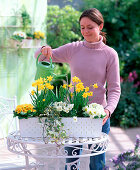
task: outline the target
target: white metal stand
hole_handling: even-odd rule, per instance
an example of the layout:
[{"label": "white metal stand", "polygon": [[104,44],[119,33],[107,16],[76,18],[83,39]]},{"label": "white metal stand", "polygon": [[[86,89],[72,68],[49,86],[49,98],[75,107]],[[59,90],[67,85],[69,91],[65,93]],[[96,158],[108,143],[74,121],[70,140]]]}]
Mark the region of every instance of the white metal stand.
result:
[{"label": "white metal stand", "polygon": [[[43,166],[45,170],[47,170],[50,162],[54,159],[55,165],[54,163],[55,169],[55,170],[59,170],[59,166],[62,165],[62,161],[63,161],[63,165],[67,165],[67,169],[71,169],[71,166],[76,166],[74,167],[79,168],[79,159],[69,163],[66,163],[66,159],[69,158],[77,158],[88,157],[98,155],[103,153],[106,152],[108,145],[108,135],[104,133],[103,132],[100,138],[70,138],[64,141],[61,145],[49,142],[48,143],[44,142],[42,138],[21,138],[19,131],[17,131],[12,133],[7,137],[7,142],[8,150],[13,153],[25,156],[26,165],[26,169],[30,169],[30,167],[29,158],[33,158],[37,161],[34,163],[36,168],[40,167],[38,166]],[[71,148],[72,152],[73,153],[69,154],[68,153],[68,149]],[[75,151],[81,151],[80,155]],[[81,148],[78,146],[82,146]]]}]

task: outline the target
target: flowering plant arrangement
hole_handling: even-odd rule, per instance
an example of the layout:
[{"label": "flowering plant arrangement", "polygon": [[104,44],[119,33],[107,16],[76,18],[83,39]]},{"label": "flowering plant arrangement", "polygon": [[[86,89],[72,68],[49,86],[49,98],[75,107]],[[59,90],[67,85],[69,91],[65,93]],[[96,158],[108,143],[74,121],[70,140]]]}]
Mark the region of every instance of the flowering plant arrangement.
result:
[{"label": "flowering plant arrangement", "polygon": [[22,40],[26,38],[26,33],[21,31],[15,31],[12,36],[11,39],[16,40],[20,42],[22,42]]},{"label": "flowering plant arrangement", "polygon": [[40,31],[36,31],[33,33],[33,38],[35,39],[39,39],[37,40],[41,39],[44,39],[45,37],[45,33],[44,33]]},{"label": "flowering plant arrangement", "polygon": [[[88,105],[88,102],[91,100],[88,98],[93,96],[93,92],[89,91],[90,87],[85,87],[84,86],[80,79],[76,76],[72,78],[72,83],[68,84],[64,84],[60,87],[58,91],[56,88],[56,92],[53,91],[54,87],[52,84],[53,82],[53,77],[51,76],[47,76],[47,78],[41,78],[36,80],[32,84],[33,89],[30,94],[32,105],[29,106],[31,107],[25,107],[25,104],[22,110],[20,105],[19,104],[14,112],[14,116],[18,116],[20,119],[23,118],[38,117],[40,120],[44,125],[47,138],[53,139],[54,142],[56,142],[67,137],[65,131],[66,130],[63,130],[64,125],[61,121],[62,117],[72,117],[74,122],[77,122],[77,117],[89,117],[92,119],[103,118],[107,115],[104,111],[104,109],[101,105],[94,103]],[[98,84],[94,84],[90,86],[94,89],[98,88]],[[42,118],[45,117],[45,120]]]}]

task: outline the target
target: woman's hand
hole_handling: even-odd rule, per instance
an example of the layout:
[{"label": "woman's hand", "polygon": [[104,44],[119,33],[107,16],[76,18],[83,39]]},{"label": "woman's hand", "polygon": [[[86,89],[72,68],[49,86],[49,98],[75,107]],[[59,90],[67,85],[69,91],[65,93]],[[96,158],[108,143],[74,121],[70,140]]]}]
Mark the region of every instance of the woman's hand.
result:
[{"label": "woman's hand", "polygon": [[45,56],[46,56],[47,59],[49,59],[51,55],[52,58],[52,48],[49,46],[43,46],[41,49],[41,53]]},{"label": "woman's hand", "polygon": [[110,114],[109,110],[104,109],[104,111],[107,115],[106,116],[103,120],[103,126],[105,124],[107,120],[110,116]]}]

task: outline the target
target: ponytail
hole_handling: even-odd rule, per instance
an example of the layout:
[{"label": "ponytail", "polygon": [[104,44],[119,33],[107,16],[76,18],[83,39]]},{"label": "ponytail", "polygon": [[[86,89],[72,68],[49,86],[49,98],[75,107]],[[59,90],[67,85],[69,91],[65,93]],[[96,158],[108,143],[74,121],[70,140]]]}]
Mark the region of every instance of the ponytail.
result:
[{"label": "ponytail", "polygon": [[107,33],[100,31],[100,35],[104,38],[103,39],[104,44],[106,44],[106,35]]}]

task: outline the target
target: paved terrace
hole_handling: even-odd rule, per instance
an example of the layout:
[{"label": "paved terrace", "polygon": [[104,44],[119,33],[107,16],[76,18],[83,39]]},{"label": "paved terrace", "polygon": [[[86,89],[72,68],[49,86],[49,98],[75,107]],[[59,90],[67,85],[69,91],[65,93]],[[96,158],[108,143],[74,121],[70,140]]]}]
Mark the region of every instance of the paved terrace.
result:
[{"label": "paved terrace", "polygon": [[[133,149],[135,144],[136,139],[136,135],[139,134],[140,136],[140,128],[130,128],[125,130],[117,127],[111,127],[111,130],[109,136],[109,147],[107,152],[106,153],[106,164],[110,166],[110,170],[114,170],[115,169],[112,164],[109,160],[114,156],[119,154],[120,153],[128,150],[129,149]],[[4,144],[4,141],[2,140],[0,140],[0,170],[8,169],[9,170],[21,170],[25,168],[22,168],[22,165],[24,165],[25,161],[23,156],[18,156],[14,154],[9,152]],[[52,170],[51,168],[50,170]]]}]

